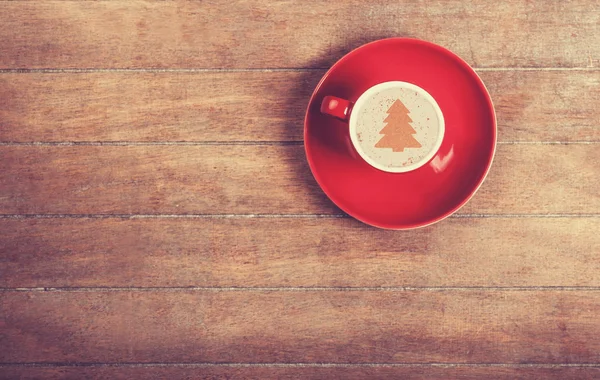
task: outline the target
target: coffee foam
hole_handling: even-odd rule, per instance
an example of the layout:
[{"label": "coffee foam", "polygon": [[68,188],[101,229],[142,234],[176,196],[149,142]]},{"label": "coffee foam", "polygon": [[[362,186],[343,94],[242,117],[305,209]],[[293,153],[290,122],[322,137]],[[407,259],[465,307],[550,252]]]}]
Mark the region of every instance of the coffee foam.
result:
[{"label": "coffee foam", "polygon": [[394,171],[407,171],[428,161],[438,149],[441,142],[440,138],[444,131],[443,118],[440,111],[432,97],[422,89],[415,86],[407,87],[398,86],[389,86],[370,95],[360,103],[359,109],[354,108],[352,118],[356,117],[353,140],[362,156],[376,166],[383,170]]}]

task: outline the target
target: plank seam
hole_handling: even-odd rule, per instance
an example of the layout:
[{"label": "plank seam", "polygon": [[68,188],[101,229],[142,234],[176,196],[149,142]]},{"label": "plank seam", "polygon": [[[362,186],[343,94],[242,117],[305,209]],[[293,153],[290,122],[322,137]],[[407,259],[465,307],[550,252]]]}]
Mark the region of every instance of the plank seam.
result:
[{"label": "plank seam", "polygon": [[[347,215],[343,214],[0,214],[0,219],[256,219],[320,219],[328,219],[351,218]],[[566,213],[561,213],[559,214],[454,214],[448,218],[493,219],[541,218],[596,218],[600,217],[599,213],[574,214]]]},{"label": "plank seam", "polygon": [[[293,141],[146,141],[52,141],[48,142],[38,141],[25,142],[9,141],[0,141],[0,146],[54,147],[59,146],[301,146],[305,143],[301,140]],[[575,141],[499,141],[497,145],[591,145],[600,144],[600,141],[590,140],[577,140]]]},{"label": "plank seam", "polygon": [[242,219],[263,218],[306,218],[310,219],[317,218],[348,218],[348,216],[343,214],[0,214],[0,219],[223,219],[238,218]]},{"label": "plank seam", "polygon": [[70,367],[132,367],[136,368],[155,367],[178,367],[185,368],[220,367],[249,368],[256,367],[261,368],[265,367],[284,368],[351,368],[372,367],[376,368],[383,367],[416,367],[425,368],[429,367],[444,368],[454,368],[489,367],[494,368],[498,367],[517,368],[545,368],[549,369],[558,368],[600,368],[600,363],[557,363],[553,364],[539,363],[410,363],[406,362],[392,363],[280,363],[216,363],[208,362],[186,363],[171,363],[165,362],[143,363],[96,363],[74,362],[49,362],[45,363],[29,362],[10,363],[0,363],[0,367],[22,367],[45,368]]},{"label": "plank seam", "polygon": [[600,216],[600,214],[589,213],[581,214],[558,213],[552,214],[480,214],[473,213],[469,214],[454,214],[449,217],[452,218],[594,218]]},{"label": "plank seam", "polygon": [[528,292],[535,291],[578,292],[582,291],[591,292],[600,292],[600,286],[497,286],[493,287],[477,286],[455,287],[419,287],[409,286],[375,287],[230,287],[190,286],[188,287],[13,287],[6,287],[0,288],[0,292],[6,293],[25,292],[139,292],[184,292],[188,291],[197,292],[307,292],[471,292],[475,291],[494,292]]},{"label": "plank seam", "polygon": [[148,142],[136,141],[67,141],[45,142],[38,141],[26,142],[18,142],[7,141],[0,142],[0,146],[87,146],[216,146],[244,145],[257,146],[298,146],[303,145],[303,141],[152,141]]},{"label": "plank seam", "polygon": [[573,141],[498,141],[497,144],[500,145],[591,145],[600,143],[600,141],[588,140],[577,140]]},{"label": "plank seam", "polygon": [[[329,69],[329,67],[319,67],[317,68],[0,68],[0,73],[14,73],[18,74],[37,73],[141,73],[225,73],[248,72],[270,73],[273,72],[307,72],[324,71]],[[483,72],[506,71],[600,71],[600,67],[474,67],[475,71]]]}]

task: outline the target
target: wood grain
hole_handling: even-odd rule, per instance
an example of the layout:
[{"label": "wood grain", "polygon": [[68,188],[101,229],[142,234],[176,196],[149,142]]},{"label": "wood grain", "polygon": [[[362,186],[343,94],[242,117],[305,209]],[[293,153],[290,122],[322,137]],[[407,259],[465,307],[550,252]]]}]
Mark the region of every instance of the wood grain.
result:
[{"label": "wood grain", "polygon": [[[319,189],[308,168],[302,145],[283,146],[209,145],[204,146],[4,146],[0,151],[0,214],[294,214],[337,214],[341,213]],[[600,151],[596,145],[499,145],[492,171],[475,197],[462,209],[462,213],[520,214],[575,213],[594,214],[600,212],[599,170],[596,162],[600,161]]]},{"label": "wood grain", "polygon": [[0,126],[0,140],[17,142],[38,141],[302,141],[304,113],[311,93],[324,71],[312,72],[170,73],[17,74],[0,74]]},{"label": "wood grain", "polygon": [[[125,0],[103,1],[0,1],[0,215],[0,274],[0,378],[223,378],[463,379],[600,378],[600,263],[597,259],[600,242],[600,127],[600,17],[597,0],[499,2],[350,0],[289,2],[284,0],[184,1]],[[303,113],[312,90],[326,68],[350,50],[375,39],[398,36],[422,38],[448,47],[476,67],[490,91],[498,114],[500,146],[489,178],[458,216],[425,229],[403,233],[373,229],[341,214],[317,186],[307,166],[301,141]]]},{"label": "wood grain", "polygon": [[266,292],[262,291],[116,292],[1,292],[0,298],[3,332],[0,336],[0,362],[94,362],[125,363],[136,362],[297,363],[591,363],[600,361],[600,342],[595,338],[600,328],[600,292],[571,291],[464,291],[340,291]]},{"label": "wood grain", "polygon": [[452,218],[432,227],[403,233],[368,228],[353,219],[269,219],[258,219],[0,219],[0,287],[274,287],[389,287],[556,286],[600,286],[600,263],[597,259],[600,245],[600,218],[526,218],[490,219]]},{"label": "wood grain", "polygon": [[[155,142],[160,141],[302,141],[304,112],[311,92],[325,71],[319,70],[300,72],[198,72],[176,73],[169,72],[149,73],[128,72],[72,73],[0,73],[0,142],[119,141]],[[479,73],[489,89],[496,106],[500,141],[600,141],[600,108],[600,77],[596,71],[484,71]]]},{"label": "wood grain", "polygon": [[398,367],[356,367],[328,368],[312,367],[292,368],[270,367],[214,367],[210,366],[174,367],[155,366],[151,367],[58,367],[54,368],[4,367],[0,366],[0,379],[76,379],[121,379],[125,380],[136,379],[208,379],[212,380],[223,379],[314,379],[377,380],[398,379],[409,380],[413,379],[442,380],[452,379],[471,380],[487,379],[510,380],[551,379],[562,380],[597,379],[600,375],[600,368],[522,368],[500,367],[479,367],[475,366],[446,368],[414,366]]},{"label": "wood grain", "polygon": [[266,3],[260,0],[225,2],[152,1],[130,0],[91,2],[54,0],[41,2],[1,2],[2,12],[9,15],[0,26],[0,68],[129,68],[133,67],[202,68],[327,67],[349,50],[376,39],[395,36],[414,37],[432,41],[453,50],[473,65],[483,67],[527,66],[576,67],[597,66],[600,58],[600,22],[595,0],[581,0],[572,2],[520,1],[502,2],[487,0],[470,5],[460,1],[413,2],[407,1],[391,2],[379,0],[366,3],[358,0],[305,2],[273,1]]}]

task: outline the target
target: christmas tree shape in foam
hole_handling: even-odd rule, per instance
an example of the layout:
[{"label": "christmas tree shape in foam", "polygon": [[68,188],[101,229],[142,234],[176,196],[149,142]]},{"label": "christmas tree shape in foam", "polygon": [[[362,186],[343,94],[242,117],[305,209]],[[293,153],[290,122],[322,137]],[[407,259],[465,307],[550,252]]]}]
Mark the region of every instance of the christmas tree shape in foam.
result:
[{"label": "christmas tree shape in foam", "polygon": [[387,111],[388,115],[384,121],[386,125],[379,133],[385,135],[376,143],[375,147],[380,148],[391,148],[393,152],[403,152],[405,148],[420,148],[421,145],[413,136],[416,132],[410,123],[413,121],[408,114],[411,113],[398,98]]}]

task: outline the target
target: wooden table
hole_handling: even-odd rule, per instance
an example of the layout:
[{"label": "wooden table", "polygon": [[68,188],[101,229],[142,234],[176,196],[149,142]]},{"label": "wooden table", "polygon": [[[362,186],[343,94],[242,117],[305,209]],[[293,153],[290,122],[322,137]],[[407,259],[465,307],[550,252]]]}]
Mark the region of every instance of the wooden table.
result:
[{"label": "wooden table", "polygon": [[[600,371],[600,4],[597,0],[555,1],[367,1],[96,1],[0,1],[0,378],[305,378],[599,378]],[[366,42],[389,36],[417,37],[443,45],[466,59],[480,74],[496,103],[500,141],[492,171],[480,191],[458,214],[434,226],[406,233],[374,229],[344,215],[322,193],[308,169],[302,145],[303,113],[312,90],[328,66],[350,50]]]}]

